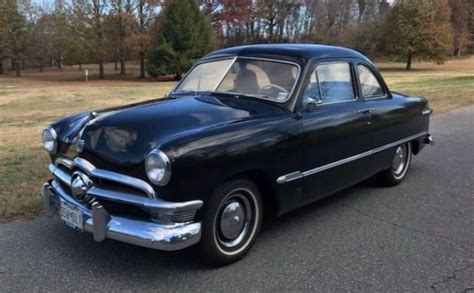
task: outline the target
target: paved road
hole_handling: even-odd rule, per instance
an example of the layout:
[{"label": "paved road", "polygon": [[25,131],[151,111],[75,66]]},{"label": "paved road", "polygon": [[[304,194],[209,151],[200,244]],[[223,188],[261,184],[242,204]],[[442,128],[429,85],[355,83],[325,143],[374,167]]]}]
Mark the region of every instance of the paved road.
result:
[{"label": "paved road", "polygon": [[432,132],[437,142],[434,147],[428,147],[415,159],[407,179],[401,186],[385,189],[369,183],[361,184],[325,200],[282,217],[264,229],[250,254],[240,262],[223,268],[210,269],[202,265],[193,249],[172,253],[157,252],[108,240],[100,244],[94,243],[90,235],[72,231],[56,219],[39,218],[0,225],[0,292],[39,291],[240,291],[313,291],[406,292],[474,292],[474,106],[435,116],[432,125]]}]

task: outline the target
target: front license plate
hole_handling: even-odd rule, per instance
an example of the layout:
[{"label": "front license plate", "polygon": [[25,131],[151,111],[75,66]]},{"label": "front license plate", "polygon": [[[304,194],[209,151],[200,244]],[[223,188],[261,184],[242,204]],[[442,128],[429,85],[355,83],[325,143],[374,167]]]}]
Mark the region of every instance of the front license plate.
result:
[{"label": "front license plate", "polygon": [[80,209],[66,202],[62,201],[61,200],[60,209],[60,218],[70,227],[78,229],[83,230],[83,217],[82,213]]}]

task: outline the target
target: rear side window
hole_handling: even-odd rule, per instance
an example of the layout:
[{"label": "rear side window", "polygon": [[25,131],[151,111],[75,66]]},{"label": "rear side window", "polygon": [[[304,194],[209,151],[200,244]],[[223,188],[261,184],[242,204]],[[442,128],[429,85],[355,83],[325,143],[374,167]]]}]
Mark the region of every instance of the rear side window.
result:
[{"label": "rear side window", "polygon": [[358,71],[361,88],[362,94],[363,97],[367,98],[371,98],[384,96],[384,92],[383,89],[378,80],[375,76],[370,69],[363,65],[358,65]]},{"label": "rear side window", "polygon": [[321,103],[326,104],[350,101],[355,100],[355,94],[352,80],[351,67],[350,63],[330,63],[326,64],[321,64],[317,66],[314,74],[315,76],[311,79],[312,83],[307,88],[319,93],[318,97]]}]

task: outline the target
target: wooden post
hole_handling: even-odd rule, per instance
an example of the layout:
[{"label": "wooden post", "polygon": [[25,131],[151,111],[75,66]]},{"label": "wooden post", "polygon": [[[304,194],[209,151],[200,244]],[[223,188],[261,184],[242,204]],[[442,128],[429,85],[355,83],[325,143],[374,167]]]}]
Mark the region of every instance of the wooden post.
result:
[{"label": "wooden post", "polygon": [[88,69],[85,69],[85,81],[88,82],[88,76],[89,74]]}]

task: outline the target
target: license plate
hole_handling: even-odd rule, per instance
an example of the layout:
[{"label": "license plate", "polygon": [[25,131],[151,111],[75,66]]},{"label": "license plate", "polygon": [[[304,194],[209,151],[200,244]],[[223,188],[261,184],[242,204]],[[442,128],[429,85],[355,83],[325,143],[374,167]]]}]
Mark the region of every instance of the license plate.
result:
[{"label": "license plate", "polygon": [[83,228],[83,217],[82,213],[80,209],[70,204],[63,201],[61,201],[60,208],[60,218],[70,227],[82,230]]}]

